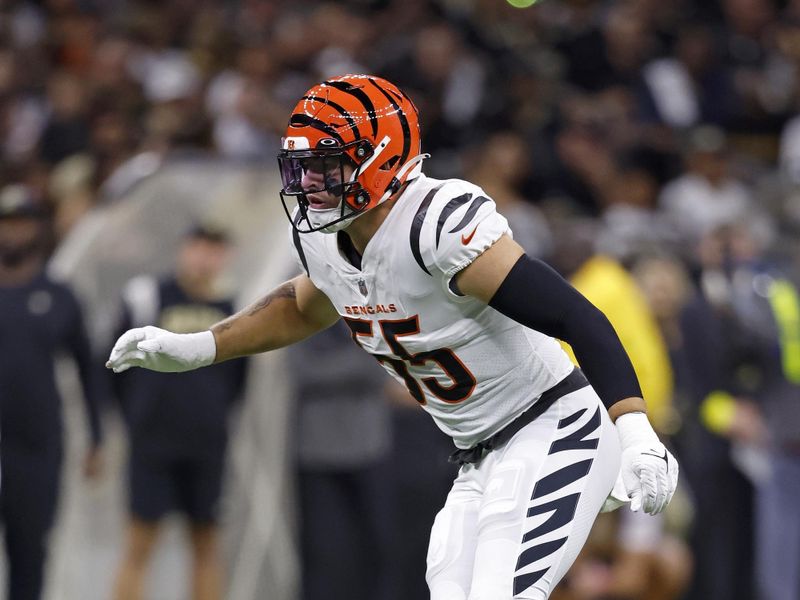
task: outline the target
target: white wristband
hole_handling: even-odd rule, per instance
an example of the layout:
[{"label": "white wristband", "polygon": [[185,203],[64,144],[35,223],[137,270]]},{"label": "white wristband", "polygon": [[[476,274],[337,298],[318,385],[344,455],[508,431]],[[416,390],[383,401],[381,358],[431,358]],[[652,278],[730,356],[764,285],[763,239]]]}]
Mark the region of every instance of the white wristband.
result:
[{"label": "white wristband", "polygon": [[195,354],[187,361],[196,368],[208,366],[212,364],[216,357],[216,343],[213,331],[207,330],[197,333],[187,334],[187,341],[190,342],[186,347],[192,348]]},{"label": "white wristband", "polygon": [[626,413],[618,417],[615,422],[618,432],[622,449],[626,449],[639,444],[644,444],[659,443],[658,437],[651,425],[645,413],[641,412],[634,412],[630,413]]}]

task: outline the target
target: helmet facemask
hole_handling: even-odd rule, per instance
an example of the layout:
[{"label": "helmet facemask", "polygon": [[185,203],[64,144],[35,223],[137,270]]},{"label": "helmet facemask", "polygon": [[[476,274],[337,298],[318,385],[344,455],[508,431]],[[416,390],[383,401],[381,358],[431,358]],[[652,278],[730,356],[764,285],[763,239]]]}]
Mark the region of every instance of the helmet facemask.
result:
[{"label": "helmet facemask", "polygon": [[[369,204],[370,195],[358,181],[359,174],[377,157],[369,140],[359,140],[343,146],[325,142],[336,142],[330,138],[322,139],[321,148],[294,150],[285,149],[280,152],[278,158],[282,182],[281,199],[286,213],[299,233],[318,231],[333,233],[346,227],[352,220],[361,215]],[[313,194],[326,194],[338,199],[338,204],[328,207],[313,207],[313,200],[308,196]],[[303,179],[308,176],[317,179],[321,185],[314,185],[309,189],[303,189]],[[293,221],[287,198],[294,198],[299,210]],[[284,148],[294,145],[284,140]],[[350,157],[354,156],[361,160],[358,164]]]}]

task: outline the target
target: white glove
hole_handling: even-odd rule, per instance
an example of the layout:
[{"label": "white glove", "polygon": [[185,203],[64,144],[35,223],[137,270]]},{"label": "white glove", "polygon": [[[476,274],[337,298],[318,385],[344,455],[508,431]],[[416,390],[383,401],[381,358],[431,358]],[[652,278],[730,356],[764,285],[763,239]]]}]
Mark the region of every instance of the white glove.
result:
[{"label": "white glove", "polygon": [[658,514],[667,506],[675,491],[678,479],[678,462],[659,440],[643,412],[625,413],[616,419],[616,425],[620,439],[622,452],[621,461],[621,475],[625,490],[630,498],[632,511],[636,512],[641,509],[650,514]]},{"label": "white glove", "polygon": [[209,331],[186,334],[177,334],[152,326],[128,330],[116,342],[105,365],[116,373],[120,373],[134,366],[141,367],[160,372],[182,372],[210,365],[216,357],[216,343],[213,333]]}]

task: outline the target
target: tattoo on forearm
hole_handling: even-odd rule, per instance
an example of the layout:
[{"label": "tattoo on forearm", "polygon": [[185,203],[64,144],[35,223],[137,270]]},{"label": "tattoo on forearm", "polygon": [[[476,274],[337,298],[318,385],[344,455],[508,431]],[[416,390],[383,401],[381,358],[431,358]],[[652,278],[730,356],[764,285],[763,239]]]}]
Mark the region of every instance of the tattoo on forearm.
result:
[{"label": "tattoo on forearm", "polygon": [[287,282],[274,290],[257,302],[238,313],[214,325],[211,329],[213,333],[220,333],[233,328],[236,322],[243,314],[250,317],[254,316],[259,312],[271,304],[275,300],[281,298],[296,298],[295,288],[293,282]]},{"label": "tattoo on forearm", "polygon": [[233,327],[233,321],[232,317],[231,317],[213,326],[212,329],[213,332],[220,332],[225,331]]},{"label": "tattoo on forearm", "polygon": [[247,316],[254,316],[259,312],[267,307],[275,300],[281,298],[296,298],[296,293],[294,284],[291,282],[287,282],[271,292],[259,301],[250,307],[247,311]]}]

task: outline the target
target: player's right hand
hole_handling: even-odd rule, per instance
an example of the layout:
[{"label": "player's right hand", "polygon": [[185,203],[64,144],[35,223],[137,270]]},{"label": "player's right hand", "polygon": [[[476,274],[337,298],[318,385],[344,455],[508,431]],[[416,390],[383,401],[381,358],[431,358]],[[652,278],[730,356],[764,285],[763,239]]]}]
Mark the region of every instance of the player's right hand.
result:
[{"label": "player's right hand", "polygon": [[675,458],[662,443],[656,442],[651,444],[636,445],[623,450],[621,461],[621,473],[627,493],[631,500],[630,510],[636,512],[640,509],[649,514],[656,515],[665,509],[672,497],[676,489],[678,480],[678,464]]},{"label": "player's right hand", "polygon": [[212,364],[216,355],[216,344],[213,333],[209,331],[185,334],[178,334],[152,326],[130,329],[117,339],[105,366],[117,373],[123,372],[134,366],[161,372],[181,372],[195,369]]},{"label": "player's right hand", "polygon": [[674,494],[678,481],[678,462],[660,441],[651,426],[645,414],[640,412],[624,413],[616,419],[616,425],[620,438],[622,454],[620,472],[626,493],[631,502],[630,507],[635,513],[640,510],[655,515],[663,511]]}]

